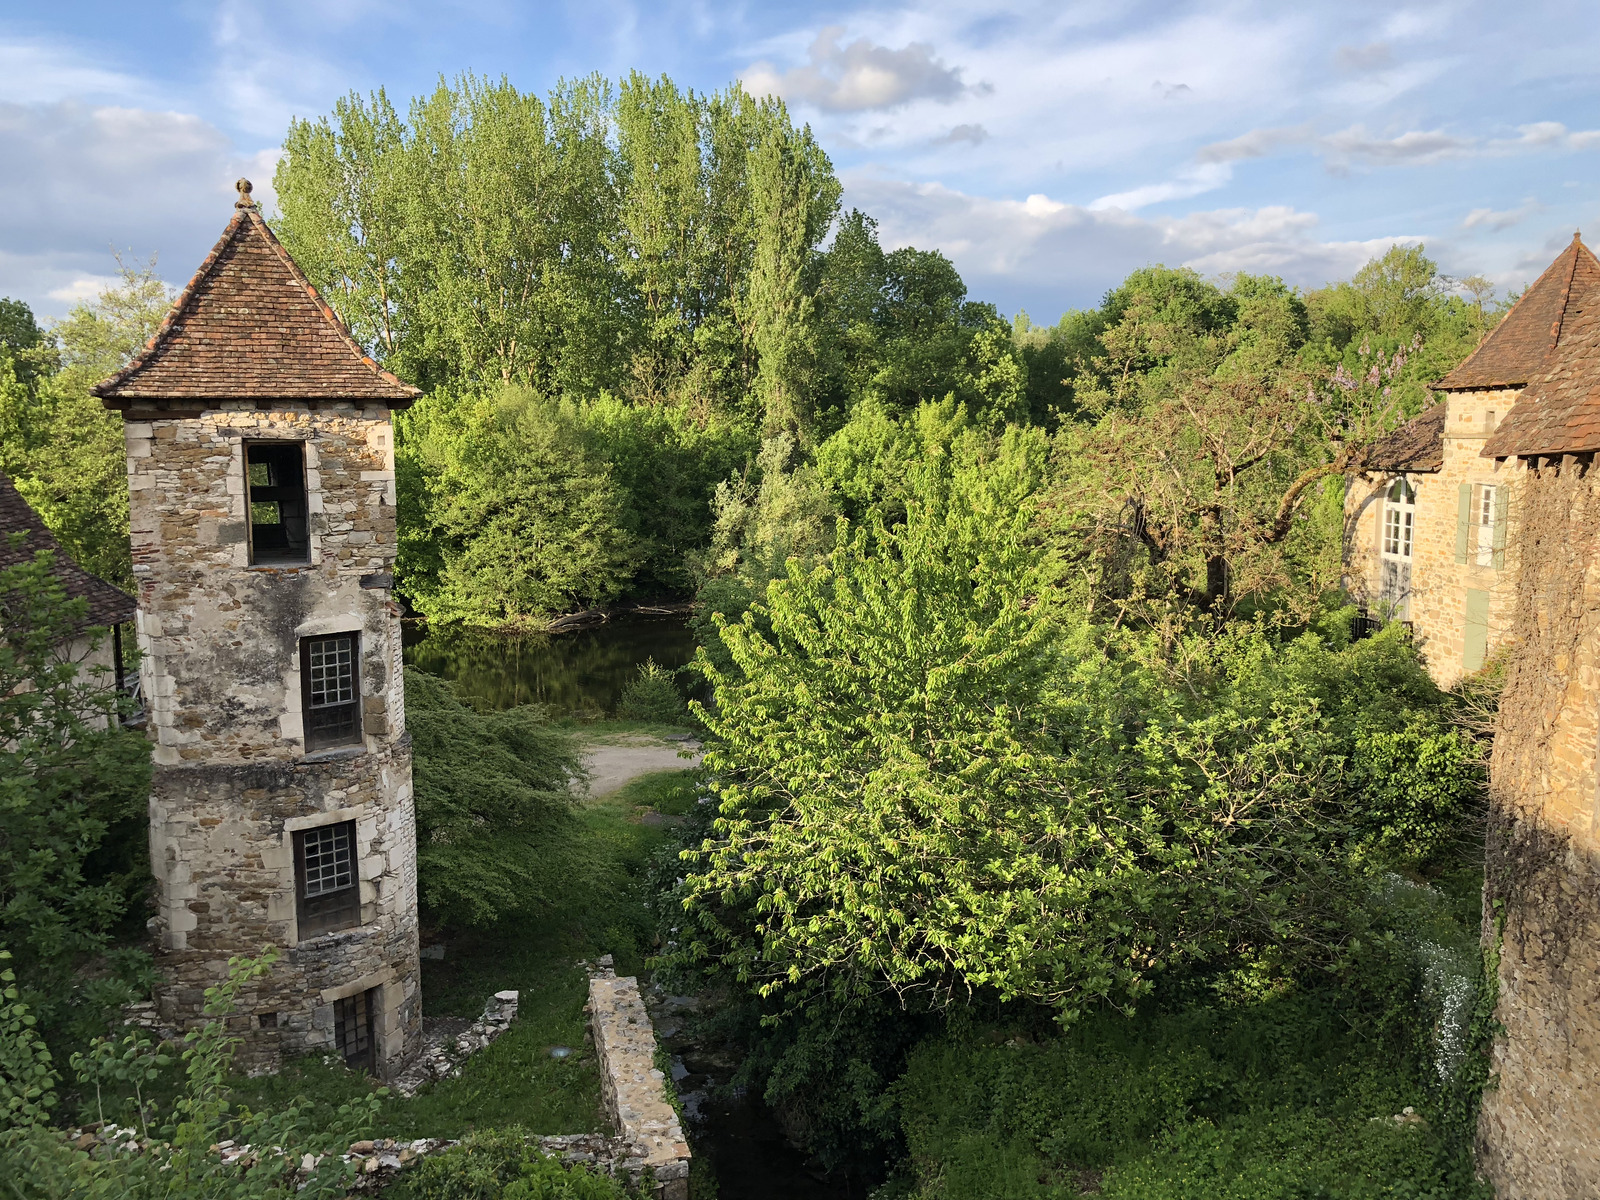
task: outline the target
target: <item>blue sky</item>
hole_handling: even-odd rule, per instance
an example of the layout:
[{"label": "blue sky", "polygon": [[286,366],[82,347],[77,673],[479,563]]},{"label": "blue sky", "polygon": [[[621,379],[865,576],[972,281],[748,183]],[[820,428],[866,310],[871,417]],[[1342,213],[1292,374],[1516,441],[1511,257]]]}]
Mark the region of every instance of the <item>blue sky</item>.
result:
[{"label": "blue sky", "polygon": [[1394,240],[1422,240],[1451,275],[1486,274],[1505,290],[1528,283],[1580,226],[1600,245],[1600,21],[1593,3],[1140,3],[1093,3],[747,4],[719,2],[415,3],[398,0],[23,4],[0,0],[0,291],[59,316],[113,273],[112,250],[158,256],[162,275],[181,285],[228,219],[234,177],[249,173],[270,210],[272,162],[289,118],[326,113],[340,94],[383,87],[399,102],[460,71],[500,76],[542,93],[559,77],[643,69],[703,90],[742,80],[751,91],[778,91],[815,130],[845,183],[845,201],[877,216],[885,243],[943,249],[960,267],[975,296],[1048,323],[1146,263],[1188,264],[1211,276],[1241,270],[1279,274],[1302,287],[1345,276]]}]

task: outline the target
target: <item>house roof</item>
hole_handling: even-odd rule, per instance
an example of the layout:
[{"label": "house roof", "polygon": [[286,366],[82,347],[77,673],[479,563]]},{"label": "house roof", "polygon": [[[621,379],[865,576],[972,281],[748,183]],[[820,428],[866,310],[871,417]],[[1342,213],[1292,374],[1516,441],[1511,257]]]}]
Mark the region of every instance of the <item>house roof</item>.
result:
[{"label": "house roof", "polygon": [[1362,469],[1399,472],[1435,472],[1441,468],[1443,460],[1443,435],[1447,403],[1440,401],[1370,446],[1362,460]]},{"label": "house roof", "polygon": [[1600,450],[1600,292],[1594,292],[1569,312],[1566,332],[1542,375],[1525,389],[1485,445],[1481,455],[1495,458],[1572,453]]},{"label": "house roof", "polygon": [[1434,386],[1447,390],[1506,387],[1526,384],[1541,374],[1544,361],[1562,339],[1573,307],[1600,285],[1600,262],[1575,232],[1572,241],[1518,301],[1475,351]]},{"label": "house roof", "polygon": [[[70,598],[86,600],[89,612],[81,627],[106,626],[122,623],[132,619],[136,608],[135,600],[77,565],[62,549],[38,516],[17,491],[9,478],[0,472],[0,569],[31,561],[38,550],[49,550],[55,553],[54,572]],[[12,545],[12,535],[20,531],[25,535],[18,546]]]},{"label": "house roof", "polygon": [[171,308],[154,337],[128,366],[92,390],[109,408],[126,409],[142,401],[347,401],[384,403],[392,407],[407,407],[420,393],[369,358],[270,231],[251,198],[249,180],[239,180],[236,210],[223,235]]}]

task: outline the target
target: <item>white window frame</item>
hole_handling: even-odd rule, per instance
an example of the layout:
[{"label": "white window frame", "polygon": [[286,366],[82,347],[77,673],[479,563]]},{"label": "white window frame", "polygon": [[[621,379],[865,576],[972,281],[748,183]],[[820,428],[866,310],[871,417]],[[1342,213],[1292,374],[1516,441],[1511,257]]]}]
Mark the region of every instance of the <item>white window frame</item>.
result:
[{"label": "white window frame", "polygon": [[1380,512],[1379,535],[1379,600],[1384,619],[1409,620],[1409,602],[1411,590],[1411,568],[1415,542],[1416,486],[1402,475],[1396,477],[1385,491]]},{"label": "white window frame", "polygon": [[1493,566],[1495,515],[1496,503],[1498,496],[1498,484],[1483,483],[1476,485],[1474,498],[1473,521],[1475,544],[1475,563],[1479,566]]}]

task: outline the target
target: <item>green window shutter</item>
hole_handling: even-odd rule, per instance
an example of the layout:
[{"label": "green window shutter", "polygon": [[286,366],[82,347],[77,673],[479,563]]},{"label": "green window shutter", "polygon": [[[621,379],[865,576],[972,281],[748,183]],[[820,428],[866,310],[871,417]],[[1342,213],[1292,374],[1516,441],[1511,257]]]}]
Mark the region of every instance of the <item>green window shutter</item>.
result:
[{"label": "green window shutter", "polygon": [[1459,564],[1466,564],[1468,556],[1469,523],[1471,514],[1471,497],[1472,489],[1470,483],[1463,483],[1459,485],[1458,508],[1458,520],[1456,536],[1455,561]]},{"label": "green window shutter", "polygon": [[1508,487],[1502,483],[1496,490],[1495,499],[1491,565],[1499,570],[1505,566],[1505,552],[1507,536]]},{"label": "green window shutter", "polygon": [[1481,589],[1466,589],[1463,665],[1467,671],[1475,671],[1482,667],[1486,658],[1488,628],[1489,592]]}]

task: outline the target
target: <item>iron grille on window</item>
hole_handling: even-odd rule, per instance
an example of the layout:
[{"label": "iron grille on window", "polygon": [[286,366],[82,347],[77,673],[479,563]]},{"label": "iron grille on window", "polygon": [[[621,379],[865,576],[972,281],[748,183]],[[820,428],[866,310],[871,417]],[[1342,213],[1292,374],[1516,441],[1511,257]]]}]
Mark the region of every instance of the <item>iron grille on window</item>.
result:
[{"label": "iron grille on window", "polygon": [[373,988],[356,995],[335,1001],[334,1007],[336,1042],[340,1054],[348,1067],[369,1072],[374,1066],[374,1043],[372,1035]]},{"label": "iron grille on window", "polygon": [[296,832],[294,838],[299,936],[303,939],[359,924],[360,916],[359,877],[356,860],[355,827],[353,822],[341,822]]},{"label": "iron grille on window", "polygon": [[304,639],[302,643],[302,666],[305,736],[308,751],[360,742],[360,691],[357,672],[359,653],[357,634],[351,633]]}]

